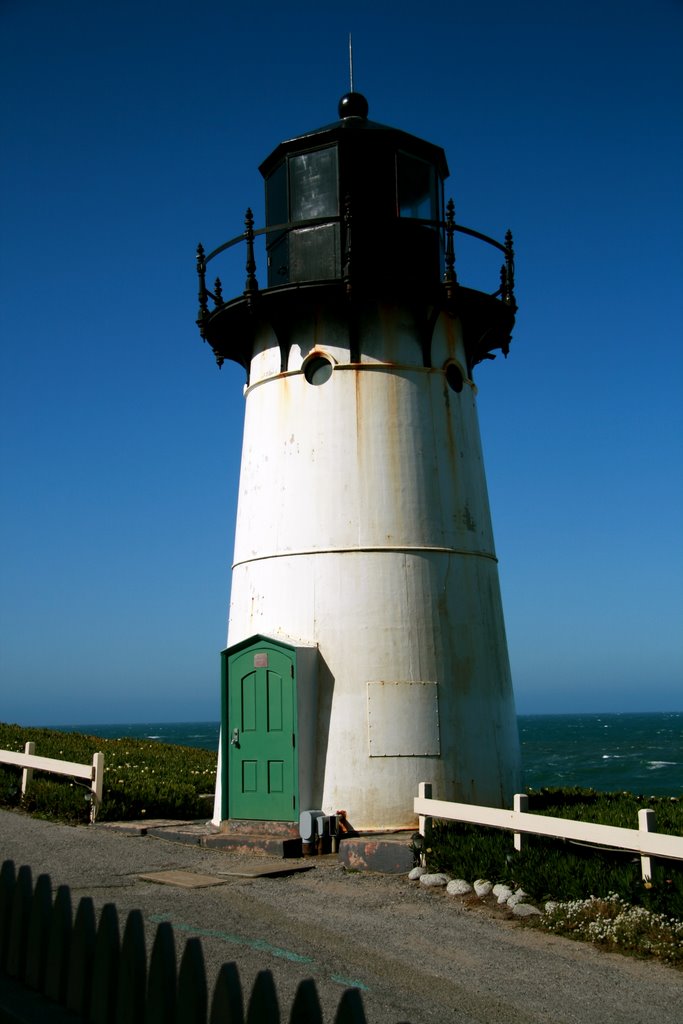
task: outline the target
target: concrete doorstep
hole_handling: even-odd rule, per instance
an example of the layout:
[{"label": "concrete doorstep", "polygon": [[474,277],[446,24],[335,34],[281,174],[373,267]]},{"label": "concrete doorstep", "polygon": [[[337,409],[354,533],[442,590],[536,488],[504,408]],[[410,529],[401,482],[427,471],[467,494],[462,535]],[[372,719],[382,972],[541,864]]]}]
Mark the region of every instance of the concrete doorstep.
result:
[{"label": "concrete doorstep", "polygon": [[[301,838],[290,827],[267,831],[267,823],[255,823],[239,822],[227,830],[219,830],[211,823],[195,821],[177,821],[156,819],[147,821],[107,822],[90,826],[133,836],[150,836],[172,842],[201,846],[226,853],[283,859],[298,859],[303,857]],[[360,834],[340,837],[337,857],[340,863],[349,870],[388,873],[406,873],[415,865],[411,846],[413,831],[407,830],[402,832]],[[259,831],[247,832],[249,824],[262,826]],[[302,858],[313,865],[316,859],[316,854]]]}]

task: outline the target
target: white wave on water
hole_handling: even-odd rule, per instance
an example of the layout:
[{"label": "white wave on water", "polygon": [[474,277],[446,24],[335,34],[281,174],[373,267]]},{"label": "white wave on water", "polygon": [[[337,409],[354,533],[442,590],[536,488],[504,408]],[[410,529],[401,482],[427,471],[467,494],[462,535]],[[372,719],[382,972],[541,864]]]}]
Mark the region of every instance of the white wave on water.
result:
[{"label": "white wave on water", "polygon": [[678,762],[664,761],[649,761],[648,764],[648,769],[651,770],[668,766],[676,765]]}]

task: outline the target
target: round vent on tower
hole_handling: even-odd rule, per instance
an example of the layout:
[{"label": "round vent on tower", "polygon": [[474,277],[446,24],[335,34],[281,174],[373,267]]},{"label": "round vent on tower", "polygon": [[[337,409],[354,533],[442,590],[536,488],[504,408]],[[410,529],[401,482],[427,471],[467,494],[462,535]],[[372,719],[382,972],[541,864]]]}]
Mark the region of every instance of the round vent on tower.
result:
[{"label": "round vent on tower", "polygon": [[316,353],[307,359],[303,366],[304,376],[308,383],[316,386],[321,385],[328,381],[332,374],[333,368],[333,363],[329,358],[318,353]]},{"label": "round vent on tower", "polygon": [[451,362],[446,365],[445,372],[446,380],[449,386],[454,392],[459,393],[462,391],[464,383],[464,377],[461,369],[456,363]]}]

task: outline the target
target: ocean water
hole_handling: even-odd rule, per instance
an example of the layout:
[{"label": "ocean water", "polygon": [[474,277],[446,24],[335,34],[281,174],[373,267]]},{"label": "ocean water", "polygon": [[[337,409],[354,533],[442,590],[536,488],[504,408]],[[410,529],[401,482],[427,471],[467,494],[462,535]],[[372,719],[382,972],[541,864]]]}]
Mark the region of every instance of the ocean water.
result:
[{"label": "ocean water", "polygon": [[[587,787],[602,791],[628,791],[648,796],[683,796],[683,712],[658,713],[524,715],[518,717],[525,785],[533,787]],[[59,727],[64,731],[77,731],[106,738],[144,738],[213,750],[218,748],[219,722],[145,723],[109,725],[84,724]]]}]

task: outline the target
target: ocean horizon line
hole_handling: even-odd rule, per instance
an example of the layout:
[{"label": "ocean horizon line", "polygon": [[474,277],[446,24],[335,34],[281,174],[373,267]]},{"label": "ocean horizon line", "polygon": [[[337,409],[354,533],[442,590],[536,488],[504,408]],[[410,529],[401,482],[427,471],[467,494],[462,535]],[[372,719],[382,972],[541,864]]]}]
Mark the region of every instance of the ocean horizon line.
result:
[{"label": "ocean horizon line", "polygon": [[[210,725],[220,725],[220,718],[153,718],[149,717],[132,720],[84,720],[80,722],[69,721],[29,723],[25,721],[8,723],[33,728],[42,728],[62,730],[66,728],[79,729],[86,727],[101,726],[110,729],[121,725],[129,728],[146,725],[182,725],[189,726],[195,724]],[[597,711],[562,711],[516,712],[516,718],[548,718],[624,716],[636,716],[683,715],[683,706],[679,709],[672,709],[641,711],[615,711],[611,710]]]},{"label": "ocean horizon line", "polygon": [[[523,785],[533,789],[578,787],[606,792],[626,791],[655,796],[683,796],[683,710],[656,712],[611,711],[607,712],[551,712],[519,713],[517,717],[522,763]],[[97,723],[69,723],[39,727],[64,732],[77,732],[106,740],[138,740],[200,748],[218,752],[220,725],[219,718],[208,719]]]}]

